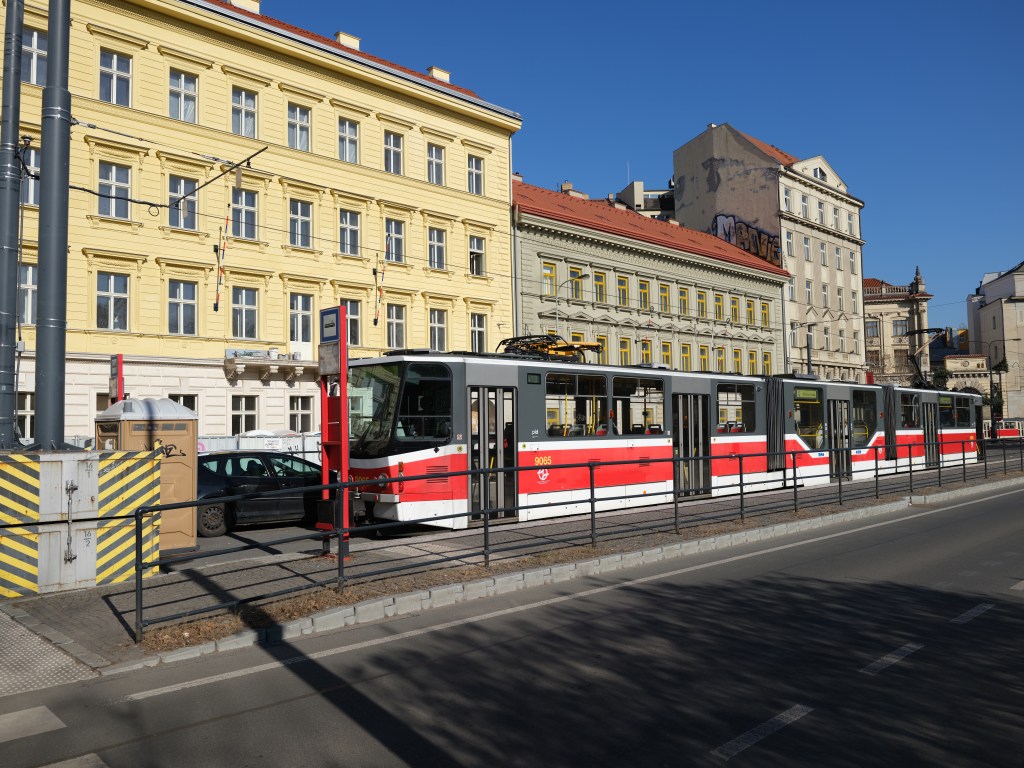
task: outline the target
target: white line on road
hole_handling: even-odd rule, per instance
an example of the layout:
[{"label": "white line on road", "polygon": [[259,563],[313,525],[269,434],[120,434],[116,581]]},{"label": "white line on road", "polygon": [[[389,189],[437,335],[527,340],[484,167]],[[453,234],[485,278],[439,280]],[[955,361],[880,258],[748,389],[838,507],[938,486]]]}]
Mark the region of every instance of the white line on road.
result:
[{"label": "white line on road", "polygon": [[995,604],[987,603],[983,603],[953,619],[951,619],[951,623],[962,625],[972,620],[978,616],[993,608]]},{"label": "white line on road", "polygon": [[897,663],[904,658],[909,655],[924,647],[922,644],[914,643],[909,643],[877,660],[859,671],[870,676],[875,676],[881,671]]},{"label": "white line on road", "polygon": [[1024,591],[1024,580],[1023,580],[1015,584],[1010,587],[1011,590]]},{"label": "white line on road", "polygon": [[[689,573],[851,535],[936,514],[976,503],[976,500],[923,511],[891,520],[874,523],[847,530],[717,560],[588,590],[577,593],[525,604],[515,607],[371,640],[263,664],[230,672],[131,694],[122,701],[136,701],[281,668],[299,663],[323,659],[350,652],[383,645],[460,626],[479,623],[496,618],[618,590],[631,588],[641,584],[660,581]],[[1010,491],[986,497],[992,499],[1015,494],[1020,491]]]},{"label": "white line on road", "polygon": [[727,761],[744,750],[813,711],[812,708],[802,705],[796,705],[782,713],[711,752],[715,756]]},{"label": "white line on road", "polygon": [[41,706],[0,716],[0,743],[64,728],[65,724],[45,706]]}]

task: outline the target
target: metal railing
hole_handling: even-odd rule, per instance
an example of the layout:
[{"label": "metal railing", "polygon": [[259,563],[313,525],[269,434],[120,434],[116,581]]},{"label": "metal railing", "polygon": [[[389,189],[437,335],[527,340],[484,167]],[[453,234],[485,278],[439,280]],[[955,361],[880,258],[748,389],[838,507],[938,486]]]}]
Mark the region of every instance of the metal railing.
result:
[{"label": "metal railing", "polygon": [[[466,533],[480,535],[480,544],[452,554],[439,554],[407,563],[378,565],[369,562],[357,575],[366,578],[424,569],[452,562],[463,563],[475,552],[488,568],[496,555],[515,555],[538,546],[534,538],[495,544],[494,530],[509,528],[498,521],[512,515],[529,517],[530,510],[551,508],[552,502],[500,507],[490,505],[486,489],[509,473],[535,472],[536,466],[516,466],[353,481],[305,488],[305,493],[333,490],[335,519],[331,529],[209,552],[146,560],[143,556],[142,538],[144,518],[162,511],[202,506],[202,500],[139,507],[134,513],[136,542],[134,639],[140,642],[147,627],[320,587],[343,588],[352,577],[344,555],[349,536],[423,524],[444,527],[447,522],[465,519],[472,526]],[[594,547],[602,537],[633,535],[654,530],[682,533],[684,517],[693,525],[722,522],[790,511],[798,514],[802,505],[844,504],[848,499],[917,491],[925,486],[990,477],[992,453],[1001,453],[1002,474],[1024,469],[1024,436],[1015,441],[944,440],[928,443],[728,455],[645,459],[651,465],[672,464],[671,473],[663,472],[656,482],[672,481],[671,488],[653,495],[672,498],[651,504],[646,493],[599,494],[601,470],[637,463],[633,460],[544,465],[549,472],[586,468],[588,476],[587,497],[570,502],[588,509],[572,519],[588,518],[582,529],[544,536],[544,547],[573,545],[583,541]],[[305,579],[301,585],[148,618],[144,617],[143,576],[148,570],[256,548],[262,549],[303,540],[321,541],[324,555],[330,551],[330,541],[342,542],[334,573],[328,579]],[[424,518],[345,526],[340,518],[340,494],[370,487],[431,480],[443,478],[479,479],[480,509]],[[737,472],[730,476],[709,474],[711,484],[682,490],[677,486],[684,469],[706,461],[711,468],[727,461],[737,462]],[[781,457],[783,468],[766,479],[762,470],[753,481],[743,462]],[[220,503],[294,494],[294,488],[217,498]],[[708,498],[733,505],[725,509],[696,509],[686,516],[681,509],[692,501]],[[779,495],[763,491],[792,491],[791,500],[778,502]],[[820,463],[800,466],[801,457],[812,457]],[[626,522],[619,521],[624,506],[631,506]],[[565,522],[570,516],[545,518],[545,522]],[[763,500],[760,511],[751,505],[752,497]],[[871,458],[853,462],[853,451]],[[660,516],[670,503],[671,517]],[[884,459],[891,447],[896,459]]]}]

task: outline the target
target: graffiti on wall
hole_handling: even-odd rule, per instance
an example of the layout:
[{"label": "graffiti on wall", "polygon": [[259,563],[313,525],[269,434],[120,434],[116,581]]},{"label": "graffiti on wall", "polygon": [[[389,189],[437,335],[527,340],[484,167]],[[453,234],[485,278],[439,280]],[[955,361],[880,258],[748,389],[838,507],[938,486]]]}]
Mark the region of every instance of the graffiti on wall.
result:
[{"label": "graffiti on wall", "polygon": [[781,240],[779,235],[761,230],[731,215],[725,214],[717,214],[712,223],[712,234],[750,253],[781,267]]}]

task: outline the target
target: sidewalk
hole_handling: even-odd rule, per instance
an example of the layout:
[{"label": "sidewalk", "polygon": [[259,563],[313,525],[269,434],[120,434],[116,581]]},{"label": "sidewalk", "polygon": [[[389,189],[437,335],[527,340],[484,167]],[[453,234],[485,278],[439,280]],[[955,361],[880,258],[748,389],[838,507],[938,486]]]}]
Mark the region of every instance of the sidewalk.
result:
[{"label": "sidewalk", "polygon": [[[589,544],[590,523],[587,517],[491,527],[491,547],[515,547],[491,560],[504,565],[493,575],[481,568],[481,529],[439,533],[394,540],[353,539],[346,569],[350,578],[400,563],[413,573],[432,573],[434,585],[398,593],[378,588],[376,597],[258,630],[248,630],[216,641],[150,654],[134,643],[135,599],[133,583],[20,598],[0,604],[0,696],[256,644],[269,643],[533,586],[608,572],[643,564],[780,536],[815,527],[829,526],[909,507],[1024,486],[1021,474],[956,484],[953,489],[929,487],[926,495],[897,495],[881,501],[866,493],[855,499],[849,493],[844,505],[823,504],[792,520],[699,537],[731,508],[735,512],[736,498],[704,499],[686,503],[688,527],[679,535],[672,532],[672,507],[600,517],[603,535],[650,518],[660,529],[633,549],[576,560],[522,568],[513,558],[565,547],[564,536],[578,534]],[[145,580],[144,609],[147,621],[165,615],[298,586],[334,580],[338,564],[335,556],[274,555],[179,571]],[[758,496],[766,515],[775,516],[788,503],[785,494]],[[438,578],[438,557],[452,557],[443,567],[461,567],[450,580]],[[462,582],[453,577],[479,573]]]}]

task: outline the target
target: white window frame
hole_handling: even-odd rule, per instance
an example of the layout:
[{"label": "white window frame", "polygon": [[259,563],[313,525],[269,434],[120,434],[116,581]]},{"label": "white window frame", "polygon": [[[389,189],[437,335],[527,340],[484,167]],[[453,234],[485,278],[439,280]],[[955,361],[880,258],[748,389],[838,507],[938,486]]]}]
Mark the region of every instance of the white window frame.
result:
[{"label": "white window frame", "polygon": [[822,308],[829,308],[830,303],[829,296],[829,285],[822,283]]},{"label": "white window frame", "polygon": [[35,393],[27,391],[18,391],[16,402],[17,426],[20,438],[31,440],[35,439]]},{"label": "white window frame", "polygon": [[481,236],[469,236],[469,271],[471,275],[478,276],[486,276],[486,239]]},{"label": "white window frame", "polygon": [[[198,284],[194,281],[171,279],[168,282],[168,334],[180,336],[196,336],[198,329],[198,301]],[[191,324],[191,331],[187,330],[189,320]],[[191,288],[190,293],[187,288]]]},{"label": "white window frame", "polygon": [[358,212],[345,209],[339,209],[339,252],[347,255],[358,256],[360,252],[360,216]]},{"label": "white window frame", "polygon": [[786,254],[789,258],[794,256],[794,243],[793,232],[788,231],[785,233],[786,247]]},{"label": "white window frame", "polygon": [[232,187],[231,204],[231,237],[248,240],[256,240],[259,234],[258,201],[258,192],[237,187]]},{"label": "white window frame", "polygon": [[131,185],[132,167],[106,161],[99,161],[99,215],[110,218],[129,220],[131,215]]},{"label": "white window frame", "polygon": [[359,142],[359,123],[344,117],[339,117],[338,122],[338,155],[340,161],[356,164],[359,160],[358,146]]},{"label": "white window frame", "polygon": [[[259,338],[259,291],[256,287],[236,286],[232,288],[232,338],[253,340]],[[249,328],[251,323],[251,333]]]},{"label": "white window frame", "polygon": [[289,148],[306,152],[310,152],[311,118],[311,108],[295,103],[287,103],[287,138]]},{"label": "white window frame", "polygon": [[176,69],[171,69],[169,73],[169,117],[180,121],[194,124],[197,123],[198,106],[197,102],[198,94],[198,76]]},{"label": "white window frame", "polygon": [[[130,275],[115,272],[99,271],[97,275],[96,290],[96,327],[101,330],[114,331],[129,331],[129,325]],[[123,280],[123,287],[119,283],[119,278]],[[105,305],[105,310],[100,308]]]},{"label": "white window frame", "polygon": [[340,304],[346,307],[347,340],[350,347],[361,346],[361,302],[357,300],[341,300]]},{"label": "white window frame", "polygon": [[404,263],[405,259],[404,257],[405,253],[404,243],[405,235],[404,222],[397,219],[385,219],[385,260],[394,263]]},{"label": "white window frame", "polygon": [[486,337],[486,326],[487,320],[486,315],[472,312],[470,320],[471,351],[475,353],[483,353],[487,352]]},{"label": "white window frame", "polygon": [[384,131],[384,171],[396,175],[402,175],[403,171],[403,135],[392,131]]},{"label": "white window frame", "polygon": [[22,37],[22,68],[21,72],[22,82],[42,86],[46,85],[46,65],[48,57],[48,37],[47,32],[24,26]]},{"label": "white window frame", "polygon": [[811,261],[810,244],[810,238],[804,235],[803,240],[803,245],[804,261]]},{"label": "white window frame", "polygon": [[791,211],[791,190],[788,188],[784,188],[783,193],[783,206],[784,210],[788,212]]},{"label": "white window frame", "polygon": [[245,395],[231,395],[231,422],[232,434],[235,435],[257,429],[259,425],[259,395],[245,394]]},{"label": "white window frame", "polygon": [[294,432],[303,433],[312,432],[314,423],[314,397],[310,395],[289,395],[289,429]]},{"label": "white window frame", "polygon": [[438,228],[430,227],[428,230],[428,264],[431,269],[444,271],[447,267],[446,256],[446,235],[445,230]]},{"label": "white window frame", "polygon": [[295,343],[312,343],[313,337],[313,294],[293,292],[289,294],[289,341]]},{"label": "white window frame", "polygon": [[292,247],[308,249],[312,248],[313,207],[312,202],[292,197],[289,201],[289,242]]},{"label": "white window frame", "polygon": [[822,266],[828,266],[827,245],[823,242],[819,244],[819,256],[820,262]]},{"label": "white window frame", "polygon": [[132,57],[107,49],[101,49],[99,70],[100,78],[99,99],[104,102],[126,107],[131,107],[132,62]]},{"label": "white window frame", "polygon": [[795,301],[795,277],[791,276],[788,281],[788,300]]},{"label": "white window frame", "polygon": [[39,169],[41,150],[34,147],[24,147],[20,149],[21,161],[24,165],[24,171],[21,182],[21,204],[26,205],[38,206],[39,202],[40,186]]},{"label": "white window frame", "polygon": [[839,271],[843,271],[842,250],[840,246],[835,246],[835,253],[836,269]]},{"label": "white window frame", "polygon": [[405,306],[400,304],[388,304],[386,308],[386,337],[388,349],[400,349],[405,347]]},{"label": "white window frame", "polygon": [[807,219],[809,218],[808,207],[808,196],[802,193],[801,198],[801,214],[803,218]]},{"label": "white window frame", "polygon": [[250,138],[256,138],[258,130],[258,96],[256,92],[235,85],[232,89],[231,129],[233,134]]},{"label": "white window frame", "polygon": [[17,310],[18,314],[18,323],[22,325],[35,325],[38,317],[38,264],[23,263],[19,265]]},{"label": "white window frame", "polygon": [[447,310],[430,308],[429,313],[429,346],[432,351],[442,352],[447,351]]},{"label": "white window frame", "polygon": [[483,196],[484,192],[484,159],[478,156],[468,155],[467,162],[467,191],[471,194]]},{"label": "white window frame", "polygon": [[197,231],[197,202],[195,192],[198,185],[197,180],[171,174],[169,178],[169,191],[168,226],[177,229],[193,231]]},{"label": "white window frame", "polygon": [[445,151],[443,146],[435,144],[427,144],[427,181],[432,184],[442,186],[445,184]]},{"label": "white window frame", "polygon": [[806,303],[809,307],[812,303],[813,299],[813,282],[810,280],[805,280]]}]

